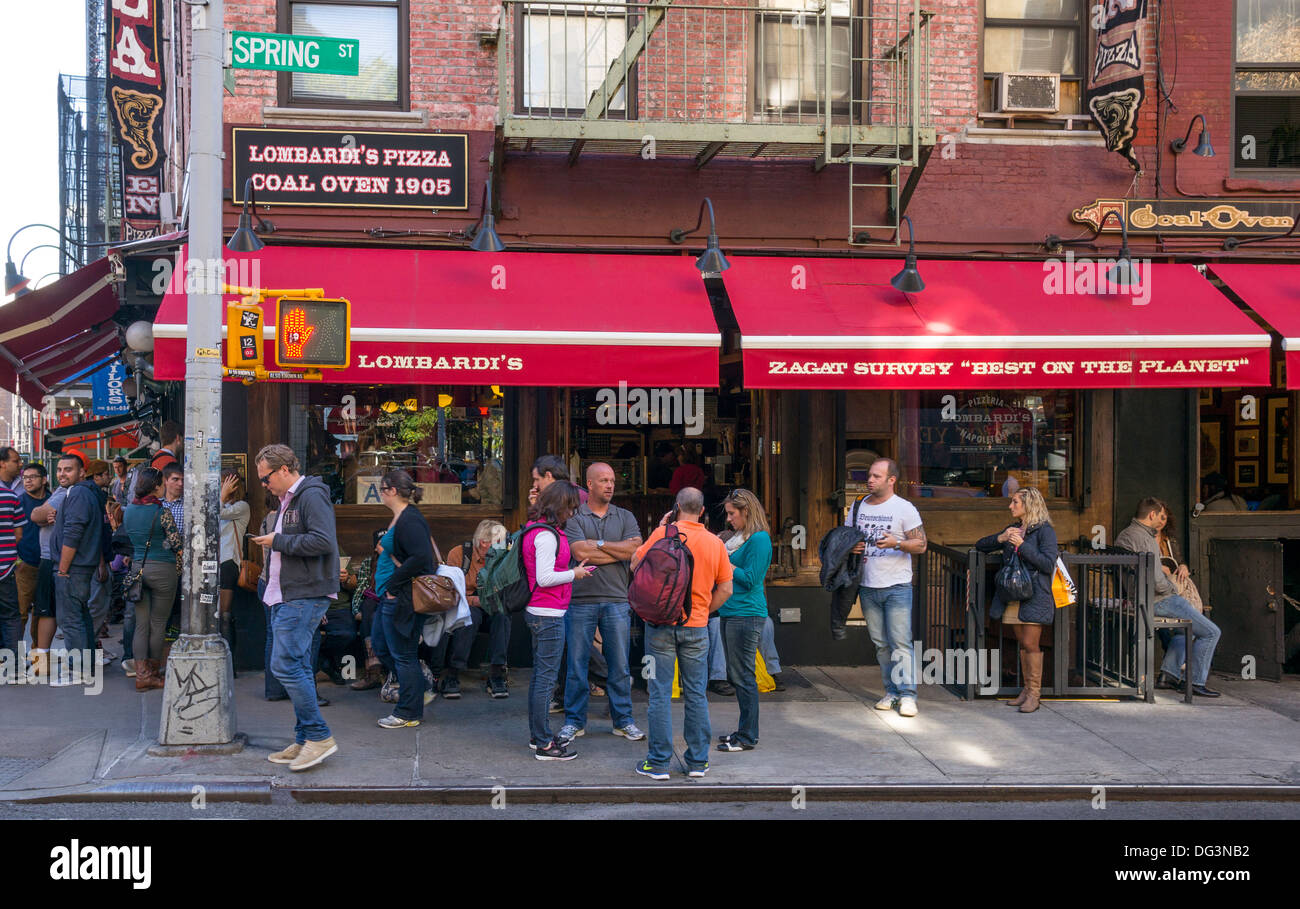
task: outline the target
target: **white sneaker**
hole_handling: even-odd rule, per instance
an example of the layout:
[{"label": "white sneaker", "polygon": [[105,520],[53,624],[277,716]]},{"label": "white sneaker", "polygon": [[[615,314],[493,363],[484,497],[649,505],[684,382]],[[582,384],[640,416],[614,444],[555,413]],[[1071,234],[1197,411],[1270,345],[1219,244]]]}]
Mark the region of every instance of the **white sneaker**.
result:
[{"label": "white sneaker", "polygon": [[875,709],[885,711],[892,710],[895,702],[895,699],[890,695],[886,695],[875,703]]},{"label": "white sneaker", "polygon": [[908,717],[916,716],[918,712],[916,698],[904,696],[900,701],[899,712],[901,716]]}]

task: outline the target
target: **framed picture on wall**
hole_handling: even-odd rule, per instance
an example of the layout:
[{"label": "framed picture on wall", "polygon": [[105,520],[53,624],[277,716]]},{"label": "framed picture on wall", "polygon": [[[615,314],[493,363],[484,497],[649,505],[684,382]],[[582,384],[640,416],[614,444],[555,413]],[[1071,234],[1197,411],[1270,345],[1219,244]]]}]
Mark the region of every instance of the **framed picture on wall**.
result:
[{"label": "framed picture on wall", "polygon": [[1238,491],[1255,487],[1260,484],[1259,471],[1259,461],[1235,461],[1235,486]]},{"label": "framed picture on wall", "polygon": [[1237,429],[1234,436],[1235,440],[1234,453],[1237,458],[1259,457],[1260,452],[1260,429]]},{"label": "framed picture on wall", "polygon": [[1214,407],[1214,394],[1215,390],[1211,388],[1201,388],[1199,391],[1198,405],[1206,407]]},{"label": "framed picture on wall", "polygon": [[1266,415],[1267,419],[1266,452],[1267,483],[1287,483],[1289,479],[1289,455],[1290,437],[1289,414],[1289,399],[1285,397],[1275,397],[1268,400]]},{"label": "framed picture on wall", "polygon": [[1218,421],[1203,421],[1200,425],[1200,477],[1221,469],[1221,458],[1220,447],[1221,427]]}]

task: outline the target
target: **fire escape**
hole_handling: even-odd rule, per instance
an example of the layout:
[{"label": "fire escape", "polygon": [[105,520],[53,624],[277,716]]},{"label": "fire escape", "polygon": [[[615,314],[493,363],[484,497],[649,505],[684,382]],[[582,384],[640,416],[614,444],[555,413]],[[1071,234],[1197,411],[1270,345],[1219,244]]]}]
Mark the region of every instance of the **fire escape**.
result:
[{"label": "fire escape", "polygon": [[[692,158],[700,169],[716,158],[808,160],[816,170],[844,164],[849,200],[848,242],[897,241],[900,216],[936,141],[929,105],[929,20],[918,0],[726,0],[607,2],[503,0],[498,50],[499,79],[498,142],[504,152],[563,152],[573,166],[586,153]],[[906,184],[899,186],[902,168],[912,168]]]}]

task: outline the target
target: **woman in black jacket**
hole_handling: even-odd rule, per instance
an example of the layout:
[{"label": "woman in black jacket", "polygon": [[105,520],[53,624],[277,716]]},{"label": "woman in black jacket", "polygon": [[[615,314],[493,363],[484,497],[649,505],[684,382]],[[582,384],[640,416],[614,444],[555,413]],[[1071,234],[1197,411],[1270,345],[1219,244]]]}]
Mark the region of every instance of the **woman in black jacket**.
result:
[{"label": "woman in black jacket", "polygon": [[1043,655],[1039,647],[1042,627],[1054,622],[1055,604],[1052,592],[1052,579],[1059,552],[1057,538],[1041,492],[1035,487],[1024,487],[1012,495],[1009,510],[1016,521],[998,534],[985,537],[977,542],[976,549],[989,553],[1002,548],[1004,561],[1016,552],[1032,577],[1034,589],[1033,597],[1019,602],[1009,600],[1000,588],[995,591],[990,616],[1013,628],[1019,646],[1022,686],[1021,694],[1009,703],[1026,714],[1039,708]]},{"label": "woman in black jacket", "polygon": [[395,469],[383,474],[380,487],[380,499],[392,512],[393,546],[378,557],[392,559],[395,568],[387,583],[384,598],[372,625],[372,647],[386,670],[396,674],[399,685],[399,700],[392,714],[377,721],[382,728],[392,729],[419,726],[425,703],[425,680],[417,654],[425,616],[414,611],[412,584],[414,578],[435,573],[436,567],[429,526],[415,506],[423,493],[405,470]]}]

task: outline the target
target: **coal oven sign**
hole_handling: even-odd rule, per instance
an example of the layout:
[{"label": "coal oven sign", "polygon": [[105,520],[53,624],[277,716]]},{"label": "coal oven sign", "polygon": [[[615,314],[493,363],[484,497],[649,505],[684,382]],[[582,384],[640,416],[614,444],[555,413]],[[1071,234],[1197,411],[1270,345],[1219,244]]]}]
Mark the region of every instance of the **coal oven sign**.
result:
[{"label": "coal oven sign", "polygon": [[436,209],[468,209],[467,134],[456,133],[331,131],[234,128],[233,203],[242,204],[244,183],[251,177],[256,203],[272,205],[331,206]]}]

